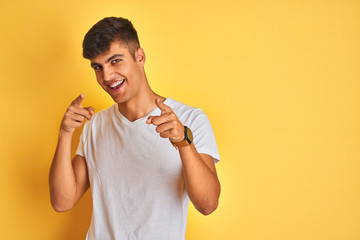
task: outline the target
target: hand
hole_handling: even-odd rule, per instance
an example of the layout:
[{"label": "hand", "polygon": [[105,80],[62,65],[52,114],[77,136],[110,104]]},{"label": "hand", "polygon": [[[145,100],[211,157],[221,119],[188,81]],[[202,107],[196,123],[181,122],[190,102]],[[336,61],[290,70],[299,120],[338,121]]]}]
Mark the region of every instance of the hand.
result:
[{"label": "hand", "polygon": [[184,127],[171,108],[163,103],[158,97],[155,101],[156,105],[158,106],[161,111],[161,115],[159,116],[149,116],[146,122],[148,124],[152,124],[156,126],[156,130],[160,135],[160,137],[164,138],[168,138],[173,142],[179,142],[183,140],[184,140],[185,136],[184,131]]},{"label": "hand", "polygon": [[80,94],[75,100],[73,100],[71,104],[67,109],[62,120],[60,130],[64,132],[72,134],[77,127],[81,127],[84,120],[85,120],[86,117],[89,121],[94,114],[94,109],[93,107],[89,107],[83,108],[81,104],[84,98],[84,94]]}]

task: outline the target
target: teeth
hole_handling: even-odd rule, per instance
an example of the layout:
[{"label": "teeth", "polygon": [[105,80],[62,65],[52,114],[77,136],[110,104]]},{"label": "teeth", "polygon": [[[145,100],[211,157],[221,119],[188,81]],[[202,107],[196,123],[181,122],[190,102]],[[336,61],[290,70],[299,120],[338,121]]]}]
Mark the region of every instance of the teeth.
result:
[{"label": "teeth", "polygon": [[112,88],[115,88],[116,87],[124,82],[124,80],[116,82],[109,86]]}]

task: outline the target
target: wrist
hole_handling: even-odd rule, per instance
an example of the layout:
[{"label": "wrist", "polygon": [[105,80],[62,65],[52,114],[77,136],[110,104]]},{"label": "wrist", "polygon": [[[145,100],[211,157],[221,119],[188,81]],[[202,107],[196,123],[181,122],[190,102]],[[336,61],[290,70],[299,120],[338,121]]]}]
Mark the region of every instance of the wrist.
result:
[{"label": "wrist", "polygon": [[176,149],[182,148],[188,146],[192,143],[193,139],[193,136],[191,130],[186,126],[184,126],[184,137],[179,141],[175,141],[175,142],[170,139],[170,141]]},{"label": "wrist", "polygon": [[59,138],[70,138],[68,137],[72,138],[74,131],[67,131],[61,128],[60,129],[59,134]]}]

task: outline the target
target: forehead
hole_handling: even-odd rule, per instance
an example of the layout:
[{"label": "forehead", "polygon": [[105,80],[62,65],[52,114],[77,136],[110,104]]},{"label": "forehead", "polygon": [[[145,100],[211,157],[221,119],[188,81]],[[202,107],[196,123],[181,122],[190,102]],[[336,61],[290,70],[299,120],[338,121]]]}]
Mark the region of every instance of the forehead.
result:
[{"label": "forehead", "polygon": [[113,56],[117,54],[119,55],[123,55],[125,57],[130,56],[129,49],[126,45],[121,43],[118,41],[115,42],[111,43],[108,51],[106,51],[100,54],[96,57],[89,60],[93,63],[103,63],[107,60]]}]

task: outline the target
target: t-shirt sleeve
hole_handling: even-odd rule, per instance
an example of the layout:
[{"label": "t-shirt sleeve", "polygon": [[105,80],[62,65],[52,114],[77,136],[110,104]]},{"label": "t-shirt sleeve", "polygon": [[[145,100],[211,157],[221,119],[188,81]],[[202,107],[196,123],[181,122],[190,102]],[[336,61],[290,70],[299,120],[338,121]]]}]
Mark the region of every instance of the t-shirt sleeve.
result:
[{"label": "t-shirt sleeve", "polygon": [[197,109],[196,114],[196,115],[189,125],[191,125],[189,127],[191,130],[193,134],[193,142],[198,152],[198,153],[202,153],[207,154],[213,157],[214,158],[214,162],[215,164],[220,161],[220,157],[213,130],[209,120],[205,113],[200,109]]},{"label": "t-shirt sleeve", "polygon": [[79,155],[85,157],[85,151],[84,146],[85,148],[86,135],[88,127],[88,121],[87,121],[84,126],[82,133],[80,137],[79,143],[76,151],[76,155]]}]

